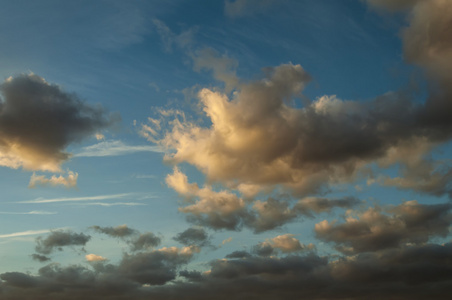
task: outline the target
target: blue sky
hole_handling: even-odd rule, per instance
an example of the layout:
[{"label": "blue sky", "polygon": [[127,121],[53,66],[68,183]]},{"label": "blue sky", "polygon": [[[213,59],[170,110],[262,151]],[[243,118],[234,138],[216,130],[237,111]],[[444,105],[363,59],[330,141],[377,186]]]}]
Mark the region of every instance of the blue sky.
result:
[{"label": "blue sky", "polygon": [[184,299],[276,299],[293,297],[315,299],[366,299],[371,292],[379,299],[448,298],[452,277],[450,233],[452,185],[451,152],[452,127],[451,40],[452,3],[446,0],[335,0],[96,1],[23,1],[1,1],[0,20],[0,171],[2,196],[0,202],[0,294],[2,299],[111,299],[179,298]]}]

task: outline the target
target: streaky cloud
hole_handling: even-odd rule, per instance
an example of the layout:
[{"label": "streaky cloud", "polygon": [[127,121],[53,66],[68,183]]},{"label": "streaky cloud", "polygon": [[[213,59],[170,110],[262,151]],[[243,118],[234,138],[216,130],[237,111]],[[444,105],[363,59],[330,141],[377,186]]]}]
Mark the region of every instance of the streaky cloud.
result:
[{"label": "streaky cloud", "polygon": [[160,153],[164,151],[158,146],[142,145],[128,145],[118,140],[109,140],[107,141],[103,141],[94,145],[89,146],[82,148],[80,152],[74,154],[74,157],[97,157],[116,156],[127,155],[139,152],[155,152]]}]

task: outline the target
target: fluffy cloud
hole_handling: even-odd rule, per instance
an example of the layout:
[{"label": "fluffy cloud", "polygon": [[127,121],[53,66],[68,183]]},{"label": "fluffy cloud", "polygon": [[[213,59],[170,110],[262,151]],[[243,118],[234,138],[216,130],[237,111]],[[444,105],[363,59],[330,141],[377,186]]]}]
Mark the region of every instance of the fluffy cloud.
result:
[{"label": "fluffy cloud", "polygon": [[387,208],[385,213],[381,207],[370,208],[364,212],[358,214],[358,217],[348,216],[345,223],[338,224],[334,221],[330,222],[325,220],[315,225],[315,230],[317,237],[323,240],[335,243],[338,250],[347,253],[355,253],[371,251],[375,251],[383,249],[400,247],[406,244],[422,244],[427,242],[433,237],[446,237],[449,233],[449,228],[452,223],[451,205],[447,204],[425,205],[419,204],[415,201],[409,201],[400,205]]},{"label": "fluffy cloud", "polygon": [[59,231],[52,231],[46,238],[38,237],[36,240],[36,246],[35,248],[36,252],[43,254],[48,254],[52,253],[55,249],[62,250],[62,247],[69,246],[85,246],[87,242],[91,239],[91,237],[82,233],[76,233],[69,231],[65,231],[61,230]]},{"label": "fluffy cloud", "polygon": [[30,179],[29,186],[30,188],[34,188],[38,185],[45,186],[51,185],[49,186],[56,186],[60,185],[64,186],[68,188],[72,188],[77,186],[78,173],[75,173],[71,171],[68,171],[67,177],[60,175],[58,177],[54,175],[49,178],[47,178],[43,175],[36,175],[34,172]]},{"label": "fluffy cloud", "polygon": [[261,256],[268,256],[276,254],[279,250],[283,253],[291,253],[298,252],[314,248],[314,245],[311,244],[307,246],[301,243],[298,239],[294,238],[294,234],[284,234],[271,239],[268,239],[264,242],[260,243],[254,247],[253,246],[253,251],[257,254]]},{"label": "fluffy cloud", "polygon": [[185,246],[195,245],[202,246],[208,243],[209,243],[209,237],[206,231],[202,228],[188,228],[188,229],[178,234],[177,235],[174,239],[175,240],[182,244],[187,245]]},{"label": "fluffy cloud", "polygon": [[[265,70],[265,78],[253,82],[241,83],[231,97],[218,91],[203,89],[198,94],[204,112],[211,122],[211,126],[203,127],[184,118],[177,118],[169,123],[170,128],[161,139],[157,136],[162,124],[161,120],[157,129],[149,130],[152,124],[143,127],[143,132],[168,150],[165,160],[174,164],[188,162],[206,174],[208,182],[220,182],[229,187],[251,194],[281,186],[295,195],[315,194],[326,190],[332,185],[354,181],[358,175],[366,175],[368,165],[376,161],[380,167],[388,167],[398,163],[410,171],[414,169],[414,160],[423,161],[425,155],[435,146],[450,139],[452,132],[446,123],[438,124],[427,121],[437,119],[429,101],[424,104],[414,103],[405,93],[389,93],[367,102],[345,101],[333,96],[323,96],[299,109],[290,103],[299,96],[310,77],[300,65],[287,64]],[[409,178],[414,182],[430,176],[439,176],[449,171],[440,170],[432,163],[418,163],[416,167],[419,175]],[[443,180],[430,181],[427,188],[418,191],[437,190],[447,194],[450,190]],[[253,187],[253,192],[248,191],[247,187]]]},{"label": "fluffy cloud", "polygon": [[87,254],[86,256],[85,254],[85,259],[90,262],[94,262],[103,261],[107,260],[107,259],[101,256],[93,254]]},{"label": "fluffy cloud", "polygon": [[43,78],[33,74],[7,78],[0,86],[0,90],[3,96],[0,105],[0,165],[12,168],[22,167],[28,170],[36,170],[56,172],[60,170],[60,164],[69,158],[70,154],[65,152],[65,148],[70,144],[91,136],[98,131],[107,127],[118,120],[117,116],[108,115],[100,106],[91,106],[78,99],[76,95],[64,92],[61,88],[56,85],[46,82]]}]

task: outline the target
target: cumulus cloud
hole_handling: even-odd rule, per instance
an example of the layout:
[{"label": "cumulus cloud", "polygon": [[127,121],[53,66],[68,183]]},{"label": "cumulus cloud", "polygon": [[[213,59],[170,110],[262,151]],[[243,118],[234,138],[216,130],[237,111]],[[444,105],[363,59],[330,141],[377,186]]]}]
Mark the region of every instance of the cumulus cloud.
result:
[{"label": "cumulus cloud", "polygon": [[189,228],[182,232],[177,234],[173,239],[184,245],[188,246],[193,245],[201,246],[205,245],[210,242],[209,241],[209,237],[206,231],[202,228],[195,228],[191,227],[193,228]]},{"label": "cumulus cloud", "polygon": [[161,239],[151,232],[147,232],[145,233],[139,235],[139,236],[128,241],[131,247],[131,250],[134,251],[144,250],[153,248],[159,245],[161,241]]},{"label": "cumulus cloud", "polygon": [[400,247],[407,244],[420,244],[427,243],[432,237],[446,237],[449,233],[449,228],[452,223],[451,204],[422,205],[414,201],[407,201],[400,205],[386,208],[386,211],[379,207],[370,208],[354,217],[351,213],[347,217],[344,224],[325,220],[315,225],[315,230],[317,237],[325,241],[331,242],[335,243],[338,250],[347,253],[355,253],[371,251],[375,251],[383,249]]},{"label": "cumulus cloud", "polygon": [[12,168],[22,167],[28,170],[36,170],[58,172],[61,164],[71,156],[64,150],[70,144],[91,136],[96,132],[109,126],[118,120],[117,116],[109,115],[99,106],[91,106],[81,101],[76,95],[63,91],[59,86],[46,82],[43,78],[32,74],[7,78],[0,86],[2,97],[0,104],[0,165]]},{"label": "cumulus cloud", "polygon": [[[167,184],[188,200],[192,204],[179,208],[181,212],[189,214],[188,219],[200,225],[204,225],[216,229],[224,229],[237,230],[242,224],[243,218],[247,214],[244,200],[232,193],[225,190],[217,192],[213,190],[209,187],[199,188],[197,184],[189,184],[186,175],[182,173],[179,169],[175,168],[173,174],[169,174],[166,179]],[[200,198],[197,200],[189,200],[194,197]]]},{"label": "cumulus cloud", "polygon": [[[5,299],[112,299],[158,299],[210,299],[215,292],[218,299],[244,298],[251,299],[299,298],[320,299],[338,298],[359,300],[366,299],[371,295],[376,298],[421,299],[448,299],[451,290],[452,276],[452,245],[448,243],[442,245],[434,244],[412,245],[343,257],[333,256],[319,256],[311,251],[304,255],[294,254],[300,250],[297,241],[290,235],[283,235],[267,241],[287,252],[282,256],[261,256],[242,251],[233,252],[224,259],[213,260],[208,264],[209,270],[205,272],[187,269],[187,264],[200,249],[196,247],[165,247],[160,249],[132,254],[125,254],[117,265],[104,263],[92,264],[88,267],[80,265],[63,266],[53,263],[39,269],[38,273],[34,275],[18,272],[9,272],[0,274],[0,296]],[[187,280],[177,280],[178,275]],[[393,207],[397,212],[401,207]]]},{"label": "cumulus cloud", "polygon": [[36,244],[35,251],[41,254],[45,254],[46,255],[52,253],[55,249],[62,250],[62,247],[69,246],[85,246],[87,242],[91,239],[91,236],[81,233],[77,233],[67,230],[61,230],[57,231],[52,231],[46,238],[40,237],[36,238]]},{"label": "cumulus cloud", "polygon": [[267,239],[266,241],[259,244],[253,247],[253,251],[257,254],[261,256],[268,256],[276,254],[279,251],[283,253],[293,253],[315,248],[312,244],[306,246],[299,241],[299,240],[295,238],[293,234],[284,234],[271,239]]},{"label": "cumulus cloud", "polygon": [[[168,115],[156,120],[158,127],[150,123],[142,127],[143,134],[166,149],[165,161],[175,164],[186,162],[195,166],[205,174],[208,182],[217,182],[250,196],[282,186],[294,196],[323,193],[336,184],[353,182],[360,176],[369,176],[368,167],[375,162],[379,167],[385,168],[399,164],[401,177],[416,168],[419,175],[409,178],[414,184],[404,184],[405,187],[415,186],[414,181],[422,182],[422,178],[438,177],[450,171],[450,166],[441,170],[434,162],[414,165],[413,161],[425,161],[428,153],[435,147],[451,139],[452,125],[444,115],[451,111],[448,106],[451,101],[431,96],[424,104],[412,101],[409,92],[390,92],[369,101],[358,101],[342,100],[333,95],[320,97],[308,104],[305,100],[303,108],[292,104],[301,94],[310,77],[300,65],[286,64],[264,70],[264,78],[249,82],[243,82],[230,73],[230,77],[237,79],[236,88],[232,95],[205,88],[200,90],[198,97],[204,113],[210,122],[206,127],[188,120],[180,113],[163,128],[163,121]],[[443,180],[431,180],[419,192],[440,191],[436,194],[448,194],[451,190]],[[231,80],[218,78],[228,84]]]},{"label": "cumulus cloud", "polygon": [[199,248],[193,247],[176,248],[178,247],[166,247],[149,252],[141,252],[133,255],[125,254],[118,267],[118,272],[123,276],[141,284],[157,285],[161,285],[176,278],[176,271],[178,267],[187,263],[190,261],[195,253],[199,252]]},{"label": "cumulus cloud", "polygon": [[98,255],[92,254],[87,254],[86,256],[85,254],[85,259],[90,262],[95,262],[108,260],[106,258]]},{"label": "cumulus cloud", "polygon": [[30,179],[29,186],[30,188],[34,188],[39,185],[42,186],[56,186],[61,185],[68,188],[73,188],[77,186],[78,173],[73,172],[68,170],[66,178],[62,175],[58,176],[54,175],[49,178],[47,178],[43,175],[36,175],[34,172]]}]

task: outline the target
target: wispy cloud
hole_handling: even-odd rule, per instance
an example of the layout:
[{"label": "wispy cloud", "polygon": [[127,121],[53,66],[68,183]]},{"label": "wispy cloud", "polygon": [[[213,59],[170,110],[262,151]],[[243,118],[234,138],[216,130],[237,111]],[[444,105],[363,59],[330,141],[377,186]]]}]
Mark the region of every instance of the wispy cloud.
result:
[{"label": "wispy cloud", "polygon": [[39,211],[21,212],[6,212],[0,211],[0,214],[13,215],[50,215],[57,214],[57,212]]},{"label": "wispy cloud", "polygon": [[68,197],[56,198],[48,199],[40,198],[33,200],[21,201],[15,203],[46,203],[67,202],[89,201],[94,201],[105,200],[123,198],[125,197],[134,195],[134,193],[123,193],[121,194],[101,195],[97,196],[75,197]]},{"label": "wispy cloud", "polygon": [[130,154],[138,152],[163,152],[161,148],[157,146],[145,145],[129,145],[125,144],[121,141],[117,140],[109,140],[107,141],[103,141],[93,145],[85,147],[78,153],[74,154],[75,157],[94,157],[113,156],[117,156]]},{"label": "wispy cloud", "polygon": [[26,231],[18,232],[7,234],[0,235],[0,238],[8,238],[25,236],[42,234],[50,232],[52,230],[45,229],[43,230],[30,230]]},{"label": "wispy cloud", "polygon": [[138,206],[147,205],[147,204],[135,202],[117,202],[113,203],[97,202],[93,202],[89,203],[77,203],[75,204],[84,205],[101,206],[105,207],[118,206]]}]

